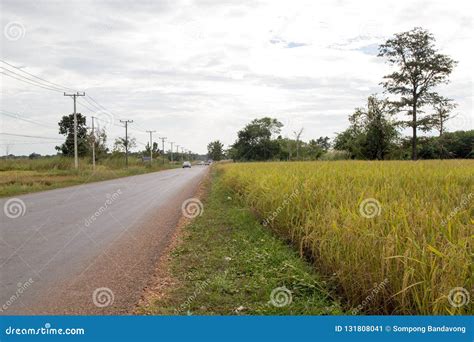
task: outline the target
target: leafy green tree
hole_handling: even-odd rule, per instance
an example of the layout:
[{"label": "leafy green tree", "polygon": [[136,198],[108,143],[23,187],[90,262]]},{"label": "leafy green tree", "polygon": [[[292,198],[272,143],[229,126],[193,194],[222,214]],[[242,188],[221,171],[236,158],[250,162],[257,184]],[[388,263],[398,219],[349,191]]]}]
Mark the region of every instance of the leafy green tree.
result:
[{"label": "leafy green tree", "polygon": [[121,137],[115,138],[113,150],[116,153],[121,153],[126,151],[126,147],[128,147],[128,148],[129,153],[131,149],[137,146],[136,143],[136,138],[132,137],[128,137],[128,142],[125,138]]},{"label": "leafy green tree", "polygon": [[[65,156],[74,156],[74,114],[70,114],[62,117],[61,121],[58,123],[59,127],[59,133],[66,136],[65,142],[60,146],[56,146],[55,149],[61,152]],[[86,124],[86,117],[80,113],[76,113],[77,123],[77,134],[78,156],[83,157],[89,154],[90,148],[89,139]]]},{"label": "leafy green tree", "polygon": [[452,99],[445,98],[440,96],[436,96],[434,100],[433,105],[434,113],[430,117],[430,124],[439,132],[439,136],[442,136],[445,131],[446,122],[454,117],[451,112],[456,108],[456,104],[454,103]]},{"label": "leafy green tree", "polygon": [[439,143],[443,148],[441,151],[442,155],[439,157],[443,157],[445,153],[448,157],[453,158],[467,158],[474,159],[474,130],[469,131],[464,131],[446,132],[441,136],[437,138],[441,142]]},{"label": "leafy green tree", "polygon": [[278,159],[281,160],[292,160],[293,156],[293,151],[296,151],[296,141],[291,139],[287,137],[283,138],[280,134],[277,138],[277,141],[279,145],[279,152]]},{"label": "leafy green tree", "polygon": [[223,159],[224,157],[224,148],[223,150],[224,145],[218,140],[215,141],[211,142],[210,142],[207,147],[208,153],[208,157],[214,161],[219,161]]},{"label": "leafy green tree", "polygon": [[375,96],[370,96],[368,99],[367,111],[363,110],[358,112],[359,118],[362,120],[365,132],[365,140],[363,148],[364,155],[369,159],[383,160],[389,153],[393,143],[397,136],[396,124],[392,119],[394,112],[390,104],[387,100],[380,100]]},{"label": "leafy green tree", "polygon": [[351,159],[365,159],[362,149],[362,147],[365,141],[365,136],[361,129],[352,124],[347,129],[342,132],[337,134],[334,140],[333,146],[335,150],[340,151],[347,151],[350,155]]},{"label": "leafy green tree", "polygon": [[94,133],[95,134],[90,133],[89,136],[89,145],[95,144],[95,153],[96,161],[101,159],[107,155],[109,151],[109,150],[106,143],[107,141],[107,136],[106,132],[104,128],[100,129],[96,129]]},{"label": "leafy green tree", "polygon": [[389,102],[384,99],[378,99],[375,95],[368,98],[367,108],[359,108],[348,118],[351,124],[349,128],[336,137],[334,147],[338,150],[345,150],[351,153],[353,158],[364,159],[374,159],[381,160],[385,159],[390,152],[398,135],[396,128],[396,124],[392,118],[394,111]]},{"label": "leafy green tree", "polygon": [[272,139],[272,137],[280,132],[282,126],[282,123],[273,118],[265,117],[260,119],[255,119],[238,132],[238,140],[232,145],[233,149],[233,159],[238,160],[266,160],[278,158],[280,154],[280,145],[277,139]]},{"label": "leafy green tree", "polygon": [[326,141],[321,137],[316,140],[312,139],[309,142],[305,147],[306,152],[305,154],[312,160],[316,160],[320,158],[327,150],[329,147],[326,148]]},{"label": "leafy green tree", "polygon": [[[474,158],[474,130],[468,131],[445,132],[442,136],[420,137],[417,149],[418,156],[423,159],[455,158],[461,159],[462,158],[467,158],[471,159]],[[404,138],[401,142],[400,150],[405,151],[404,155],[408,156],[411,148],[411,141]],[[440,146],[444,146],[441,150]]]},{"label": "leafy green tree", "polygon": [[[160,151],[157,142],[153,142],[152,150],[152,154],[153,156],[157,156],[158,155]],[[148,141],[145,147],[145,151],[143,153],[146,157],[150,156],[150,144]],[[175,156],[178,156],[176,155],[178,154],[174,153]]]},{"label": "leafy green tree", "polygon": [[36,159],[41,158],[41,155],[37,153],[34,152],[32,153],[27,157],[30,159]]},{"label": "leafy green tree", "polygon": [[396,34],[379,47],[379,57],[385,57],[390,65],[398,67],[396,71],[384,77],[383,85],[387,92],[401,96],[395,103],[400,111],[404,111],[410,116],[410,120],[403,122],[406,126],[412,128],[412,159],[417,160],[416,144],[417,140],[417,128],[422,127],[429,123],[428,118],[420,118],[421,108],[425,105],[431,103],[437,94],[433,89],[440,84],[448,82],[448,78],[457,63],[446,55],[438,53],[434,45],[435,39],[433,35],[423,28],[414,28],[413,30]]},{"label": "leafy green tree", "polygon": [[324,151],[325,151],[329,150],[330,146],[330,138],[326,136],[327,137],[320,137],[316,140],[316,144]]}]

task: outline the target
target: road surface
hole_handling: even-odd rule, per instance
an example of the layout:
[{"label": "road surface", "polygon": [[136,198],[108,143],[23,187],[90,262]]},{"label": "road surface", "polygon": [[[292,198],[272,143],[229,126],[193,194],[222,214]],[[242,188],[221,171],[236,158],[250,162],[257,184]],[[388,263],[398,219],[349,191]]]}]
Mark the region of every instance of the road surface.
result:
[{"label": "road surface", "polygon": [[153,272],[160,255],[167,246],[182,212],[182,202],[194,196],[199,183],[207,173],[208,167],[197,166],[190,169],[176,169],[53,190],[10,198],[0,198],[1,221],[0,238],[0,314],[125,314],[130,312],[138,301]]}]

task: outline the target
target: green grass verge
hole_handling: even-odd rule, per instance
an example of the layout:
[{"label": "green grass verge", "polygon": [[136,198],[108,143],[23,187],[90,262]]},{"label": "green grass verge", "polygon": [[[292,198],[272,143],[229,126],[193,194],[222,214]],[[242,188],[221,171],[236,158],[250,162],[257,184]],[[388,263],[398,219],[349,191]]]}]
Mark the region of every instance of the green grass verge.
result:
[{"label": "green grass verge", "polygon": [[[296,252],[267,229],[260,225],[249,210],[240,205],[222,185],[218,174],[214,172],[210,193],[204,204],[203,214],[184,228],[183,241],[171,253],[170,275],[177,283],[165,289],[164,297],[152,300],[151,305],[143,305],[136,312],[140,314],[225,315],[241,314],[250,315],[325,315],[342,313],[339,304],[329,297],[326,283],[314,272],[314,268],[299,257]],[[274,291],[274,300],[272,304],[272,291]],[[286,292],[281,288],[286,288],[290,293]]]}]

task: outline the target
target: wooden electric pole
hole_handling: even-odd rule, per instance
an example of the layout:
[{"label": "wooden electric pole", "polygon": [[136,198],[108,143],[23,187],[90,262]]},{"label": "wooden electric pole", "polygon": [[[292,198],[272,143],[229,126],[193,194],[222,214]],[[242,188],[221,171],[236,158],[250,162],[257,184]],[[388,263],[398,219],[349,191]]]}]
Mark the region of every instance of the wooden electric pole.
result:
[{"label": "wooden electric pole", "polygon": [[165,158],[164,141],[168,138],[166,137],[160,137],[158,138],[162,140],[162,146],[163,154],[162,158],[163,162],[163,166],[165,163]]},{"label": "wooden electric pole", "polygon": [[128,123],[133,123],[133,120],[120,120],[120,122],[125,124],[125,143],[126,161],[126,166],[128,169]]},{"label": "wooden electric pole", "polygon": [[75,169],[78,169],[78,153],[77,134],[77,125],[76,104],[76,98],[79,96],[85,96],[85,92],[79,93],[81,92],[77,92],[73,94],[68,94],[64,91],[64,96],[69,96],[73,98],[74,104],[74,111],[73,115],[74,119],[74,155]]},{"label": "wooden electric pole", "polygon": [[150,135],[150,166],[152,163],[153,148],[152,135],[153,133],[157,131],[154,130],[152,131],[145,131],[148,132]]}]

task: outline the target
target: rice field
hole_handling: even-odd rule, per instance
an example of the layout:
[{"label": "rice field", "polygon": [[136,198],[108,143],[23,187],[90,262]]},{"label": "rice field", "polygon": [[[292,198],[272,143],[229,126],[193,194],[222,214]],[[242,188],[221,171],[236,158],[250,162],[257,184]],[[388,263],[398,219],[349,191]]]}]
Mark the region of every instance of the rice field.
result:
[{"label": "rice field", "polygon": [[473,246],[474,160],[440,160],[436,161],[395,161],[373,162],[366,161],[241,163],[219,165],[218,169],[225,186],[232,190],[236,197],[252,209],[264,225],[295,245],[303,256],[309,258],[320,273],[326,276],[354,314],[473,314],[473,278]]}]

